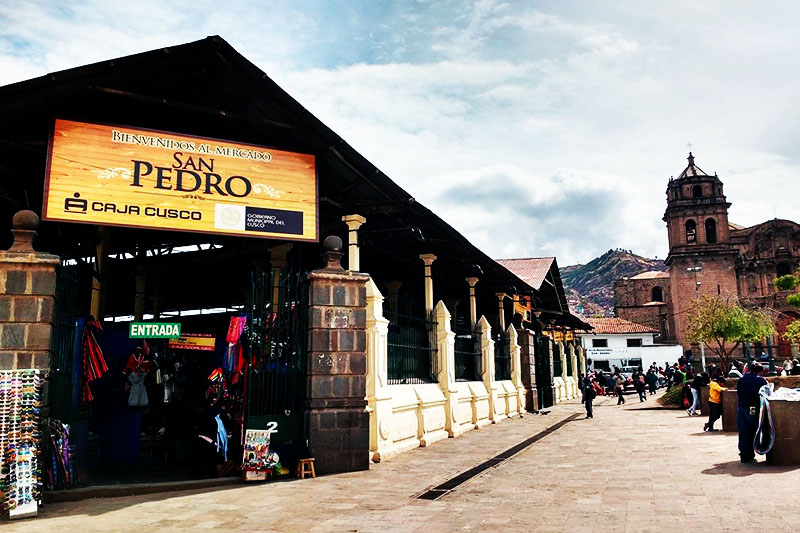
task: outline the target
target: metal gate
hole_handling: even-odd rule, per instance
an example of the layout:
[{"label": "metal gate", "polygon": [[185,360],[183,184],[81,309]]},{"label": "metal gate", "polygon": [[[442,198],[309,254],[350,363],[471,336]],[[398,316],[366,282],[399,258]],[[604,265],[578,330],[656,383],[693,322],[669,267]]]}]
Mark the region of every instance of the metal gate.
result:
[{"label": "metal gate", "polygon": [[50,400],[50,417],[66,422],[72,422],[78,410],[79,384],[78,373],[80,369],[78,357],[77,337],[79,313],[78,294],[79,282],[77,265],[72,265],[62,261],[57,274],[53,313],[53,331],[51,339],[52,359],[51,357],[48,390]]},{"label": "metal gate", "polygon": [[250,362],[247,375],[247,427],[251,429],[270,429],[277,426],[277,432],[272,435],[272,442],[301,444],[305,441],[304,428],[304,406],[306,398],[307,364],[307,343],[308,287],[299,263],[284,269],[273,269],[269,271],[255,271],[251,275],[250,313],[248,327],[248,357]]}]

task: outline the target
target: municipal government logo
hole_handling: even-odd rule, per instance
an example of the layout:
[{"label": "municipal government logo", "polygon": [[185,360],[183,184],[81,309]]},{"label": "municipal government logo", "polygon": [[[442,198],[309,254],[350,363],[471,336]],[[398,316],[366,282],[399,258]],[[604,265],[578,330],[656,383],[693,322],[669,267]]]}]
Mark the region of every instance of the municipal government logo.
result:
[{"label": "municipal government logo", "polygon": [[214,225],[216,229],[229,230],[245,230],[245,206],[229,204],[218,204],[215,204],[215,214]]}]

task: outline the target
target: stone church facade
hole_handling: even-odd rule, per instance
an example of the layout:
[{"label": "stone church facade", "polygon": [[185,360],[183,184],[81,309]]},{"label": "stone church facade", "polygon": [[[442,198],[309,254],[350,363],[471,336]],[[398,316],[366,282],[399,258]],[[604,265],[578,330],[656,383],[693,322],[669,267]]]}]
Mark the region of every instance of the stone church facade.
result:
[{"label": "stone church facade", "polygon": [[659,342],[678,342],[688,351],[692,347],[687,340],[687,313],[693,302],[702,295],[736,295],[743,305],[766,307],[774,313],[778,334],[754,350],[775,348],[775,357],[791,357],[792,349],[781,335],[788,323],[800,317],[800,313],[786,303],[787,292],[776,290],[772,282],[776,277],[795,272],[800,262],[800,224],[787,220],[774,219],[747,228],[728,222],[729,203],[724,195],[722,182],[716,174],[710,175],[701,170],[690,152],[687,166],[678,177],[669,181],[667,189],[667,206],[663,219],[667,224],[669,251],[666,261],[668,272],[648,272],[614,282],[615,314],[621,318],[653,327],[661,331]]}]

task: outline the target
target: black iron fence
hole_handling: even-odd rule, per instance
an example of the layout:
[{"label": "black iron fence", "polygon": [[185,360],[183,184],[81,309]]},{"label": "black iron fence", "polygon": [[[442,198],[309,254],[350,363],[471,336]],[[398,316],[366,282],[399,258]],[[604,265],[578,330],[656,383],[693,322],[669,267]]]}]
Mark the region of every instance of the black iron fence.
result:
[{"label": "black iron fence", "polygon": [[537,390],[540,408],[547,407],[553,405],[553,391],[551,385],[552,381],[552,377],[550,365],[550,339],[543,335],[537,333],[535,341],[534,350]]},{"label": "black iron fence", "polygon": [[563,369],[561,359],[561,354],[562,350],[561,345],[562,344],[554,342],[553,345],[553,376],[561,376]]},{"label": "black iron fence", "polygon": [[568,350],[564,353],[566,353],[567,376],[575,376],[572,363],[572,358]]},{"label": "black iron fence", "polygon": [[498,381],[505,380],[509,380],[511,376],[511,366],[510,343],[508,338],[503,331],[495,335],[495,351],[494,355],[495,359],[495,379]]},{"label": "black iron fence", "polygon": [[397,302],[385,302],[384,315],[389,321],[387,343],[388,384],[415,384],[436,382],[437,369],[435,331],[436,323],[428,317],[423,307],[416,305],[411,301],[402,299]]},{"label": "black iron fence", "polygon": [[479,381],[482,370],[481,360],[480,337],[470,328],[457,329],[455,333],[455,349],[454,353],[455,369],[455,377],[456,381]]},{"label": "black iron fence", "polygon": [[58,269],[54,303],[53,332],[51,339],[52,353],[48,396],[53,399],[50,404],[50,417],[71,423],[77,410],[79,364],[76,360],[78,353],[75,336],[77,321],[80,312],[78,302],[78,266],[69,264],[64,261]]},{"label": "black iron fence", "polygon": [[247,416],[251,419],[276,415],[291,416],[302,416],[306,394],[308,288],[298,267],[284,270],[256,272],[252,273],[251,312],[248,328],[250,366],[247,379]]}]

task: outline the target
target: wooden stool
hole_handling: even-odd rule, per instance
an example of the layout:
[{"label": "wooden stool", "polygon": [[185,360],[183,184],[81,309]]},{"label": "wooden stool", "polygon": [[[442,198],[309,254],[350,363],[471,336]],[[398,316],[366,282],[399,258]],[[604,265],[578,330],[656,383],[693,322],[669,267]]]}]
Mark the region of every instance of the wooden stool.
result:
[{"label": "wooden stool", "polygon": [[312,478],[315,478],[314,458],[305,458],[298,460],[297,471],[297,478],[304,479],[305,474],[310,474]]}]

